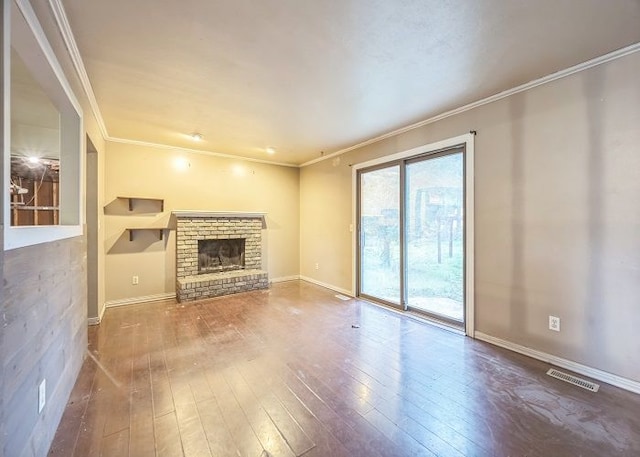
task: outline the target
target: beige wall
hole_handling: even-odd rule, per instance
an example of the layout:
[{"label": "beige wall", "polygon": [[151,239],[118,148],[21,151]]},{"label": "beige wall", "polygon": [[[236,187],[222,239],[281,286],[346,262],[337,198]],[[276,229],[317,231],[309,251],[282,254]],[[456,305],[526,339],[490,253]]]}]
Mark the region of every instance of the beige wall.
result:
[{"label": "beige wall", "polygon": [[[638,145],[640,141],[640,52],[388,139],[342,155],[339,165],[330,159],[301,169],[301,275],[342,288],[351,289],[351,178],[349,165],[477,130],[475,145],[475,294],[477,331],[635,380],[640,381],[640,341],[635,334],[640,327],[640,206],[636,203],[640,192]],[[562,318],[562,331],[557,333],[547,330],[549,313]]]},{"label": "beige wall", "polygon": [[[107,146],[105,215],[106,219],[104,250],[106,254],[106,298],[108,302],[175,293],[175,231],[168,232],[168,237],[160,241],[156,232],[137,232],[132,243],[124,229],[133,226],[169,226],[171,210],[197,210],[265,212],[267,228],[263,233],[264,243],[266,248],[262,267],[268,270],[270,279],[299,275],[299,169],[231,159],[208,155],[109,142]],[[150,202],[137,202],[135,214],[128,214],[127,202],[117,196],[130,196],[164,198],[165,204],[164,213],[158,213],[158,208]],[[190,165],[181,171],[175,164],[175,160],[184,160]],[[139,276],[139,285],[132,285],[133,275]]]}]

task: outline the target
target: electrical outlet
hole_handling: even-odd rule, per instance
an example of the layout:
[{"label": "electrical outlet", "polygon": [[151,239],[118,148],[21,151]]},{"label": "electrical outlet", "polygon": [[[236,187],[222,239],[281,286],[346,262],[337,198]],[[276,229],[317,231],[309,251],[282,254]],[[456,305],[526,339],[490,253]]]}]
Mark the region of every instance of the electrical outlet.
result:
[{"label": "electrical outlet", "polygon": [[319,263],[315,263],[315,270],[319,270]]},{"label": "electrical outlet", "polygon": [[43,379],[40,384],[38,390],[38,413],[40,414],[42,411],[46,403],[46,379]]},{"label": "electrical outlet", "polygon": [[555,316],[550,315],[549,318],[549,329],[555,331],[559,332],[560,330],[560,318]]},{"label": "electrical outlet", "polygon": [[139,283],[139,277],[137,275],[133,275],[135,276],[132,276],[132,285],[138,285]]}]

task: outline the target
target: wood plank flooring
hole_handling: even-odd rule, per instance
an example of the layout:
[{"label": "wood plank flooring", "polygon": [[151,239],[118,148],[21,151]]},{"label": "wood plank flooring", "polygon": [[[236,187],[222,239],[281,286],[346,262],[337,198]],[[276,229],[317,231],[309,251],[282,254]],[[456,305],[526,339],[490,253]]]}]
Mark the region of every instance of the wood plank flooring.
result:
[{"label": "wood plank flooring", "polygon": [[549,365],[417,321],[360,300],[340,301],[331,291],[303,282],[294,281],[275,285],[270,289],[181,305],[165,302],[108,309],[101,326],[91,328],[87,357],[50,450],[50,456],[180,457],[235,456],[368,456],[640,456],[640,397],[604,384],[596,395],[544,375]]}]

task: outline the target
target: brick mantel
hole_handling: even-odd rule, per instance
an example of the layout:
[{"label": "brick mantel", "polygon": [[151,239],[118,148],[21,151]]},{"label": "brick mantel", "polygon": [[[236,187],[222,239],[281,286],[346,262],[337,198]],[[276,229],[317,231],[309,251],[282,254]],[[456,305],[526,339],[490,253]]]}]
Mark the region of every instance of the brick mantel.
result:
[{"label": "brick mantel", "polygon": [[171,214],[177,218],[222,218],[260,218],[264,221],[267,214],[266,212],[247,212],[219,211],[197,210],[174,210]]}]

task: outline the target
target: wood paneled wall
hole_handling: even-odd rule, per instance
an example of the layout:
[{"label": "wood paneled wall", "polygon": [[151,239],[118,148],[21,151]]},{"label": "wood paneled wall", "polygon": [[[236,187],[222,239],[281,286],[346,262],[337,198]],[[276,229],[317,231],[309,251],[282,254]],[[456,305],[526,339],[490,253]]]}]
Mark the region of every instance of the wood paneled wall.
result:
[{"label": "wood paneled wall", "polygon": [[[4,333],[1,343],[3,388],[1,398],[1,422],[4,426],[5,437],[0,456],[46,456],[51,442],[84,358],[87,343],[86,268],[86,242],[84,236],[8,251],[4,253],[2,310]],[[47,402],[42,413],[38,414],[38,387],[42,379],[46,379]]]},{"label": "wood paneled wall", "polygon": [[[4,447],[5,427],[5,422],[4,413],[5,409],[4,398],[4,381],[5,377],[4,368],[5,355],[4,346],[4,330],[5,324],[1,313],[5,305],[4,289],[0,283],[0,455],[5,455],[3,451]],[[5,88],[5,70],[9,68],[5,63],[4,48],[5,50],[5,40],[8,34],[5,31],[5,18],[8,17],[7,8],[4,2],[0,4],[0,22],[2,30],[0,34],[0,87]],[[0,211],[0,272],[4,272],[4,211]],[[5,100],[4,93],[0,99],[0,150],[4,151],[5,148],[4,143],[5,136],[4,127],[4,115],[5,111],[4,106]],[[5,189],[4,172],[0,174],[0,189]],[[0,155],[0,161],[4,159]],[[5,275],[2,274],[2,280]]]}]

